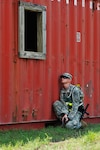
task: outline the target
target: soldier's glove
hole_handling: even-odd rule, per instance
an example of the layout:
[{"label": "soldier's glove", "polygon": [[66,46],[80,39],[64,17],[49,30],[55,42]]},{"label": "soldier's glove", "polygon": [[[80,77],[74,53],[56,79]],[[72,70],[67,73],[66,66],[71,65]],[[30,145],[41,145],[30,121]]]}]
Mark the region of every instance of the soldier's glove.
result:
[{"label": "soldier's glove", "polygon": [[62,117],[62,126],[66,126],[65,125],[69,120],[66,114]]}]

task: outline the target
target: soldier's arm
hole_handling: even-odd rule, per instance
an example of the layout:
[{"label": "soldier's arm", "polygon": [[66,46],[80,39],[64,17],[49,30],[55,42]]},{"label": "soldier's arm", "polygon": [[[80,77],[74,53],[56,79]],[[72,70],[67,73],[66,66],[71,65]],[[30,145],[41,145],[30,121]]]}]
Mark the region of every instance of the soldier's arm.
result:
[{"label": "soldier's arm", "polygon": [[63,90],[61,90],[60,95],[60,100],[63,104],[64,106],[62,109],[62,113],[68,115],[69,111],[68,112],[68,107],[65,102],[64,99],[64,94]]}]

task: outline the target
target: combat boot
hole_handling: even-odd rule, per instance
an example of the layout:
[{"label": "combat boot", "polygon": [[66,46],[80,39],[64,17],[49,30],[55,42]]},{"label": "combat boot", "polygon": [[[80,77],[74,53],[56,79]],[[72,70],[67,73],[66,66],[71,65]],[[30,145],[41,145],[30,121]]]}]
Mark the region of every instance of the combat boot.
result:
[{"label": "combat boot", "polygon": [[87,127],[87,123],[85,121],[81,120],[81,124],[82,124],[81,128],[83,128]]}]

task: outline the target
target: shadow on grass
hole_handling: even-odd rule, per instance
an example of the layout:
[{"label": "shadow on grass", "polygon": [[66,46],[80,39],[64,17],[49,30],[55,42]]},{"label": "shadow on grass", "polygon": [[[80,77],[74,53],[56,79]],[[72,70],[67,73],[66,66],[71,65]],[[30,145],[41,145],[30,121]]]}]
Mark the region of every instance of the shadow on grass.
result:
[{"label": "shadow on grass", "polygon": [[100,132],[100,125],[98,124],[95,125],[87,125],[89,126],[84,129],[76,130],[69,130],[65,128],[63,128],[60,126],[55,126],[57,127],[51,126],[49,126],[40,130],[28,130],[30,131],[24,130],[16,130],[4,131],[0,131],[0,148],[3,145],[9,145],[9,144],[14,146],[17,144],[15,143],[21,142],[22,144],[23,145],[28,143],[28,141],[33,141],[37,139],[37,138],[41,141],[46,141],[46,140],[50,142],[57,142],[66,140],[72,138],[76,138],[81,137],[88,133],[89,130],[90,132],[90,130],[94,132]]}]

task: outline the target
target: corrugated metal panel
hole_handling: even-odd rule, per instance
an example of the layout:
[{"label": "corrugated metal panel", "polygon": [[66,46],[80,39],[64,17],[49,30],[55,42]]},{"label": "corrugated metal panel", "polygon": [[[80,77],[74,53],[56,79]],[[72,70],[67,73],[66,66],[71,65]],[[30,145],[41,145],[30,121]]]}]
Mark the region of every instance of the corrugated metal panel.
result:
[{"label": "corrugated metal panel", "polygon": [[35,60],[23,59],[18,57],[18,0],[0,0],[0,65],[0,123],[19,122],[28,121],[47,120],[51,120],[55,118],[52,109],[52,104],[58,97],[59,86],[58,82],[58,78],[61,73],[66,71],[72,73],[73,77],[73,83],[80,83],[85,93],[85,104],[90,103],[89,112],[91,117],[100,117],[100,106],[99,104],[100,94],[100,32],[99,28],[100,22],[100,1],[98,0],[93,2],[89,0],[88,1],[82,0],[28,0],[24,2],[29,2],[42,5],[47,6],[47,46],[47,53],[46,60]]}]

